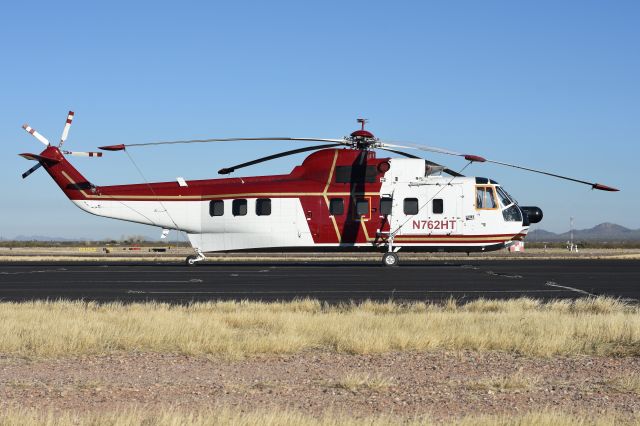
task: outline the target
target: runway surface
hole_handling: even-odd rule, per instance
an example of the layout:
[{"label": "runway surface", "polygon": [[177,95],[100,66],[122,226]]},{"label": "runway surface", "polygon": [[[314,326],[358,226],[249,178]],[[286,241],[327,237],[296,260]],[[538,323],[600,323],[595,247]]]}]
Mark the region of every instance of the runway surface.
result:
[{"label": "runway surface", "polygon": [[452,297],[462,301],[483,297],[500,299],[522,297],[545,299],[585,297],[591,295],[605,295],[635,301],[640,300],[640,261],[621,260],[536,260],[479,261],[475,260],[408,264],[395,268],[386,268],[376,264],[313,263],[305,264],[214,263],[189,267],[173,264],[73,263],[0,263],[0,301],[21,301],[64,298],[68,299],[107,302],[157,301],[179,303],[208,300],[252,300],[271,301],[310,297],[330,302],[373,300],[440,300]]}]

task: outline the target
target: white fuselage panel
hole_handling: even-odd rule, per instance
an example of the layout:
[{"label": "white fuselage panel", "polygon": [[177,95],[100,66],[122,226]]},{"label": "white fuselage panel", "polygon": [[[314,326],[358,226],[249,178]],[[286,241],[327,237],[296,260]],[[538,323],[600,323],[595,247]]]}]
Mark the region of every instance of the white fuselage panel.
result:
[{"label": "white fuselage panel", "polygon": [[308,223],[298,198],[271,198],[271,214],[260,216],[256,214],[256,198],[247,198],[246,214],[234,216],[232,210],[232,200],[224,200],[224,214],[220,216],[210,216],[210,201],[127,201],[105,200],[79,200],[73,201],[79,208],[96,215],[171,229],[178,229],[186,232],[193,246],[203,251],[217,251],[275,247],[313,246],[314,242],[311,235]]}]

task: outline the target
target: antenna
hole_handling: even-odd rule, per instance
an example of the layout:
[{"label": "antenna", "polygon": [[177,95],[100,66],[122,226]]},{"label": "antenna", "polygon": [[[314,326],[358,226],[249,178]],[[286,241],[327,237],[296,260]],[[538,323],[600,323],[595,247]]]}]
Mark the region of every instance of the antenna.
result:
[{"label": "antenna", "polygon": [[361,124],[361,130],[364,130],[365,124],[370,120],[363,118],[359,118],[358,117],[357,122]]}]

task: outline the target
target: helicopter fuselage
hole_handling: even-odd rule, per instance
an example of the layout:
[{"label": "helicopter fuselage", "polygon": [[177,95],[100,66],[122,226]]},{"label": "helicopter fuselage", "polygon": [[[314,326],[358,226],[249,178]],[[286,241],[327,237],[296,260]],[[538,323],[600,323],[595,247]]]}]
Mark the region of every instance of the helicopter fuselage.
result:
[{"label": "helicopter fuselage", "polygon": [[500,249],[523,239],[529,228],[528,216],[496,182],[483,178],[441,175],[421,159],[377,158],[374,151],[353,149],[325,149],[311,154],[289,174],[281,175],[200,180],[186,180],[179,178],[172,182],[108,186],[95,186],[82,176],[56,147],[49,147],[37,158],[72,202],[83,210],[95,215],[186,232],[193,247],[199,252],[242,250],[346,250],[383,250],[393,244],[395,249],[437,251],[484,251]]}]

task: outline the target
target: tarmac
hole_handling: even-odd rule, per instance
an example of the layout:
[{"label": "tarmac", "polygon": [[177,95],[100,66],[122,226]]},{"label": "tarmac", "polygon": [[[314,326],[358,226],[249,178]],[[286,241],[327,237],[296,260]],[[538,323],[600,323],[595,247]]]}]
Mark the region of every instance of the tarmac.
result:
[{"label": "tarmac", "polygon": [[400,267],[383,267],[377,262],[228,262],[206,263],[191,267],[176,263],[129,262],[0,262],[0,301],[77,300],[104,302],[132,302],[153,301],[175,303],[187,303],[195,301],[224,300],[282,301],[309,298],[334,303],[369,300],[436,301],[452,298],[462,302],[479,298],[502,299],[525,297],[546,300],[601,296],[608,296],[634,302],[640,301],[640,260],[480,260],[467,259],[437,260],[412,263],[404,262]]}]

